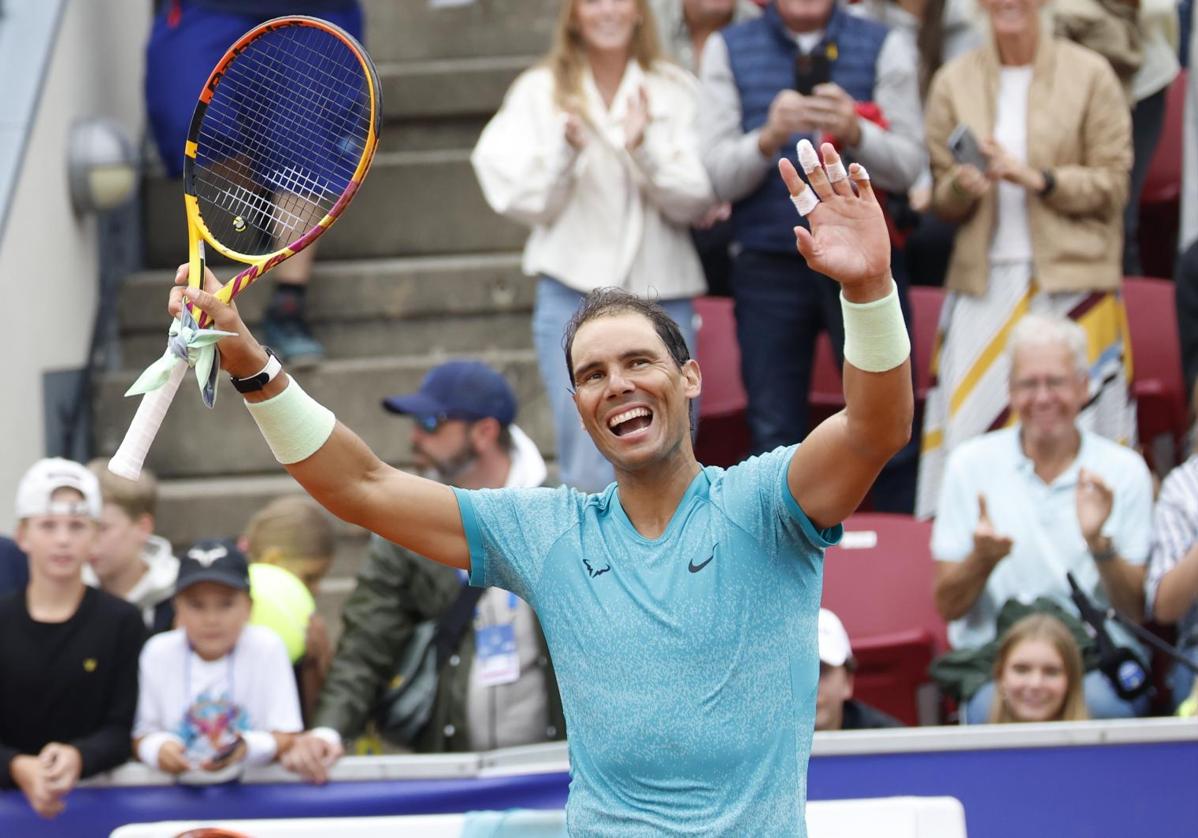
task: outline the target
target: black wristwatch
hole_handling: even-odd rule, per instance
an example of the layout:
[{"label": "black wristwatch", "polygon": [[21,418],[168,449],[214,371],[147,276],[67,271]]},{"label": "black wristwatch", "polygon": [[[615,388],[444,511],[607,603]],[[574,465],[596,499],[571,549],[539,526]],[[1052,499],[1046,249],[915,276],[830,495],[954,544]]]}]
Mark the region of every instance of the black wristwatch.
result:
[{"label": "black wristwatch", "polygon": [[1047,197],[1055,189],[1056,183],[1055,177],[1050,169],[1046,169],[1041,170],[1041,174],[1044,180],[1044,186],[1038,192],[1039,197]]},{"label": "black wristwatch", "polygon": [[244,378],[238,378],[230,375],[230,379],[235,389],[244,394],[260,391],[282,371],[282,364],[269,346],[263,347],[268,357],[267,362],[263,369],[254,375]]}]

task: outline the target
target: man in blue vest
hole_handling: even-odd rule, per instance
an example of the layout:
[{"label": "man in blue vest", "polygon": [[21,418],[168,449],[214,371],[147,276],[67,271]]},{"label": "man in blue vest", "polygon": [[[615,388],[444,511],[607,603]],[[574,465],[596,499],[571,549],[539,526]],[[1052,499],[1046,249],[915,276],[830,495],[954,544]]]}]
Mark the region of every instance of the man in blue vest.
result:
[{"label": "man in blue vest", "polygon": [[[845,157],[867,167],[875,187],[904,195],[926,164],[916,72],[917,58],[911,44],[875,22],[846,14],[833,0],[772,0],[759,18],[731,26],[707,39],[701,63],[702,98],[700,128],[703,160],[719,198],[732,202],[734,237],[740,248],[733,264],[731,278],[754,452],[762,452],[800,441],[808,431],[807,399],[816,338],[821,327],[828,329],[839,362],[843,336],[837,285],[812,271],[796,251],[787,188],[774,174],[780,157],[793,157],[797,139],[837,141]],[[861,116],[860,112],[881,111],[881,123]]]}]

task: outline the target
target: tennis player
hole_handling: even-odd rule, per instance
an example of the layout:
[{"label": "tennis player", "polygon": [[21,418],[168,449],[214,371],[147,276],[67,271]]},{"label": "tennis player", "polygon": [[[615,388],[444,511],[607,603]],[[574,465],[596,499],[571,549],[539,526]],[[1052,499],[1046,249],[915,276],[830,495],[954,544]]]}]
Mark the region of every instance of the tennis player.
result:
[{"label": "tennis player", "polygon": [[207,291],[175,289],[170,308],[177,313],[181,293],[213,317],[217,328],[238,333],[221,343],[222,366],[234,377],[275,456],[311,495],[337,515],[438,562],[469,570],[471,584],[507,587],[537,609],[557,669],[567,723],[572,778],[566,818],[571,835],[804,835],[805,788],[818,678],[817,626],[824,550],[841,536],[840,521],[856,508],[882,466],[909,438],[913,401],[907,336],[889,269],[888,233],[865,171],[855,164],[847,172],[830,144],[819,154],[804,140],[798,154],[810,187],[784,159],[780,172],[811,229],[796,228],[797,248],[814,268],[841,283],[845,319],[845,410],[822,423],[802,445],[776,449],[726,470],[701,467],[692,451],[689,403],[701,393],[701,372],[672,321],[657,308],[621,291],[600,291],[587,298],[566,331],[565,351],[580,420],[615,469],[617,480],[602,493],[587,495],[569,488],[461,491],[391,468],[290,378],[246,330],[234,307],[215,301],[216,279],[206,276]]}]

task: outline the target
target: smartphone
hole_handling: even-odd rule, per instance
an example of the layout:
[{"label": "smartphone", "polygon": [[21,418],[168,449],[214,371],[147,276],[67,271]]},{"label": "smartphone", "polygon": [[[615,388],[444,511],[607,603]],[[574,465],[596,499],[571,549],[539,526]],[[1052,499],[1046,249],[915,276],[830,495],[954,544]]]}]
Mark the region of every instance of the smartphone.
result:
[{"label": "smartphone", "polygon": [[808,54],[798,53],[795,60],[794,75],[795,90],[805,96],[811,96],[816,86],[827,83],[831,81],[831,62],[825,50],[818,49]]},{"label": "smartphone", "polygon": [[988,167],[988,161],[974,135],[967,125],[962,123],[957,125],[947,140],[947,146],[957,162],[964,165],[972,165],[980,172],[985,172]]}]

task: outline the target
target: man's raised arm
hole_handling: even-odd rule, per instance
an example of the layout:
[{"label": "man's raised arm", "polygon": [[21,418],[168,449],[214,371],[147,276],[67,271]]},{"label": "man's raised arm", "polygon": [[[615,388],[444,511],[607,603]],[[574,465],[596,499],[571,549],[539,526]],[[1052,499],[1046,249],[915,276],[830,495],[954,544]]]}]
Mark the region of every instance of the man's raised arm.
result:
[{"label": "man's raised arm", "polygon": [[[341,519],[361,526],[430,559],[459,568],[469,568],[469,552],[455,495],[449,487],[401,471],[382,462],[354,432],[334,419],[331,413],[307,396],[285,372],[254,393],[245,394],[248,406],[276,457],[312,497]],[[222,303],[214,295],[221,287],[212,272],[205,271],[205,289],[174,288],[169,306],[172,317],[178,314],[184,296],[212,318],[216,329],[236,333],[219,343],[222,368],[237,378],[250,378],[266,368],[268,356],[243,323],[234,305]],[[184,264],[176,275],[176,284],[186,284],[188,269]]]},{"label": "man's raised arm", "polygon": [[909,441],[914,408],[909,343],[890,269],[889,233],[864,168],[854,163],[847,172],[831,144],[822,145],[823,164],[809,142],[799,142],[799,159],[811,186],[804,183],[788,160],[781,160],[780,170],[798,210],[807,217],[812,230],[795,227],[797,248],[810,267],[841,284],[845,326],[844,371],[845,409],[820,424],[797,449],[788,470],[788,484],[796,501],[816,526],[827,527],[840,522],[857,508],[885,464]]}]

